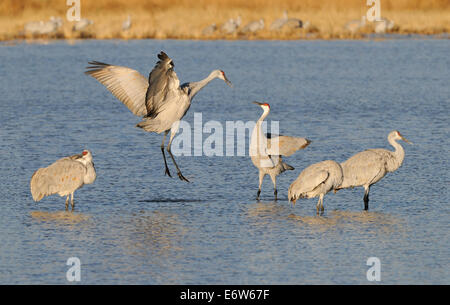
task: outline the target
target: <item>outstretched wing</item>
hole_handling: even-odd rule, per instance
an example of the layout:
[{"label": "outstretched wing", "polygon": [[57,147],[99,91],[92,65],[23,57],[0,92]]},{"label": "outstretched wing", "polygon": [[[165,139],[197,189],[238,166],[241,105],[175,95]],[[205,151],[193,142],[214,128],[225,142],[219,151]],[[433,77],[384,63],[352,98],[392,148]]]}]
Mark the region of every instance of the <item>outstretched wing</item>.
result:
[{"label": "outstretched wing", "polygon": [[178,77],[173,69],[174,65],[173,61],[169,58],[167,54],[161,51],[158,55],[159,60],[152,71],[150,72],[148,82],[148,87],[145,98],[145,103],[147,111],[147,117],[156,117],[164,108],[165,103],[172,98],[176,98],[184,92],[180,90],[180,83]]},{"label": "outstretched wing", "polygon": [[148,82],[146,78],[136,70],[121,66],[115,66],[93,60],[87,68],[86,74],[91,76],[98,80],[102,84],[118,99],[124,104],[125,104],[132,113],[138,116],[143,116],[147,114],[147,110],[145,106],[145,96],[148,86]]},{"label": "outstretched wing", "polygon": [[266,134],[267,140],[267,153],[270,155],[278,155],[289,156],[298,150],[304,149],[306,147],[312,142],[305,138],[293,137],[280,135],[276,135],[268,133]]}]

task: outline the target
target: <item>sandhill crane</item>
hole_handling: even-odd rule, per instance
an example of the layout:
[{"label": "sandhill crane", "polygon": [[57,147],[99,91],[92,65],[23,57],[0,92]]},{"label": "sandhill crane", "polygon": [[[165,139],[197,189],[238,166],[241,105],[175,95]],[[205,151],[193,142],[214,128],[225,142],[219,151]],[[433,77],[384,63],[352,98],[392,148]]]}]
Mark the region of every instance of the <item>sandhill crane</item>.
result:
[{"label": "sandhill crane", "polygon": [[360,29],[366,25],[366,16],[362,16],[360,20],[352,20],[346,23],[344,27],[345,27],[345,29],[353,34],[360,30]]},{"label": "sandhill crane", "polygon": [[303,21],[299,19],[295,18],[290,18],[285,22],[284,27],[287,27],[291,29],[302,28],[303,26]]},{"label": "sandhill crane", "polygon": [[81,31],[85,30],[88,26],[93,24],[94,22],[91,20],[84,18],[75,23],[75,24],[72,29],[74,31]]},{"label": "sandhill crane", "polygon": [[293,29],[298,28],[302,28],[303,24],[302,20],[295,18],[288,18],[287,11],[284,11],[283,16],[282,18],[276,20],[271,24],[270,29],[273,30],[280,30],[284,27],[287,27]]},{"label": "sandhill crane", "polygon": [[369,196],[370,186],[382,179],[388,172],[392,172],[398,169],[402,164],[405,153],[403,147],[395,141],[402,140],[411,144],[408,140],[403,137],[399,132],[395,130],[389,133],[388,137],[388,141],[395,149],[395,151],[391,151],[384,149],[370,149],[356,154],[341,164],[343,169],[344,179],[341,185],[336,190],[352,187],[363,186],[365,190],[364,197],[364,209],[368,211],[369,203]]},{"label": "sandhill crane", "polygon": [[165,53],[161,51],[158,55],[159,60],[147,79],[137,71],[127,67],[111,65],[95,61],[89,63],[90,65],[85,73],[95,78],[102,84],[134,114],[143,118],[143,120],[135,126],[143,129],[148,132],[164,133],[161,149],[165,166],[165,174],[172,177],[168,168],[164,150],[166,135],[171,132],[167,150],[177,170],[178,177],[182,180],[189,182],[182,174],[173,156],[170,148],[173,139],[179,128],[180,121],[189,109],[192,100],[199,91],[211,81],[216,78],[222,79],[231,87],[231,83],[222,70],[214,70],[202,81],[185,83],[180,86],[180,82],[173,68],[174,64],[171,58]]},{"label": "sandhill crane", "polygon": [[216,24],[212,24],[203,29],[202,34],[202,35],[207,36],[212,35],[217,29],[217,28]]},{"label": "sandhill crane", "polygon": [[122,31],[128,31],[131,27],[132,23],[131,21],[131,17],[132,16],[128,15],[126,20],[122,23]]},{"label": "sandhill crane", "polygon": [[241,16],[239,15],[236,20],[232,19],[230,19],[221,26],[221,31],[226,34],[231,34],[235,33],[241,24]]},{"label": "sandhill crane", "polygon": [[33,175],[30,182],[30,187],[33,199],[36,201],[40,201],[43,197],[58,193],[61,197],[67,196],[65,206],[68,211],[69,197],[71,194],[71,199],[72,211],[74,208],[74,192],[86,184],[90,184],[94,182],[96,178],[96,173],[91,152],[88,150],[84,150],[81,154],[74,155],[62,158],[58,160],[54,163],[47,167],[38,169]]},{"label": "sandhill crane", "polygon": [[37,34],[42,35],[46,35],[54,33],[62,26],[62,19],[58,17],[51,16],[50,20],[48,21],[38,21],[30,22],[26,23],[24,28],[25,32],[33,35]]},{"label": "sandhill crane", "polygon": [[254,33],[260,30],[264,29],[264,20],[262,19],[258,20],[260,21],[255,21],[251,22],[244,27],[241,31],[243,33]]},{"label": "sandhill crane", "polygon": [[381,18],[380,20],[376,20],[375,22],[375,26],[374,31],[379,34],[384,33],[393,29],[395,24],[393,21],[386,18]]},{"label": "sandhill crane", "polygon": [[319,208],[322,212],[324,211],[323,200],[324,195],[330,191],[337,188],[343,182],[343,171],[340,164],[331,160],[326,160],[309,166],[301,172],[297,179],[289,186],[288,197],[294,206],[298,198],[313,198],[319,196],[318,204],[316,205],[317,213],[319,213]]},{"label": "sandhill crane", "polygon": [[270,105],[266,103],[253,102],[261,107],[264,112],[258,120],[252,133],[250,144],[250,154],[252,162],[259,170],[259,186],[257,194],[257,199],[258,201],[261,191],[261,186],[265,175],[269,175],[273,183],[274,187],[275,200],[277,199],[276,176],[287,170],[293,170],[293,167],[282,161],[282,156],[289,156],[298,150],[303,149],[309,145],[311,141],[305,138],[294,137],[279,135],[274,135],[270,134],[264,135],[261,127],[262,123],[269,113],[270,111]]},{"label": "sandhill crane", "polygon": [[287,11],[284,11],[283,13],[283,17],[275,20],[270,26],[270,30],[281,30],[282,28],[285,24],[288,19]]}]

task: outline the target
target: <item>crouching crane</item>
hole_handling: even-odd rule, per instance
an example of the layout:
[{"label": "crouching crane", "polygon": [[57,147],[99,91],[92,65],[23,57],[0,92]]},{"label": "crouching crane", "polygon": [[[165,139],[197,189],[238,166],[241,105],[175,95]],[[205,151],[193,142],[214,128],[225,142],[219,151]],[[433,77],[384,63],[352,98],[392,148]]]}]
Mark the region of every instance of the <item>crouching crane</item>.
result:
[{"label": "crouching crane", "polygon": [[288,197],[294,206],[298,198],[313,198],[319,196],[318,204],[316,205],[317,213],[324,211],[323,201],[324,195],[338,187],[343,182],[343,171],[340,164],[331,160],[326,160],[309,166],[301,172],[297,179],[289,186]]},{"label": "crouching crane", "polygon": [[62,158],[58,160],[54,163],[47,167],[38,169],[33,175],[30,182],[31,193],[34,200],[39,201],[43,198],[50,195],[58,194],[62,197],[67,196],[65,205],[65,209],[68,210],[69,198],[71,194],[71,200],[72,212],[74,208],[74,192],[86,184],[90,184],[94,182],[96,178],[96,173],[91,152],[88,150],[84,150],[81,154],[74,155]]}]

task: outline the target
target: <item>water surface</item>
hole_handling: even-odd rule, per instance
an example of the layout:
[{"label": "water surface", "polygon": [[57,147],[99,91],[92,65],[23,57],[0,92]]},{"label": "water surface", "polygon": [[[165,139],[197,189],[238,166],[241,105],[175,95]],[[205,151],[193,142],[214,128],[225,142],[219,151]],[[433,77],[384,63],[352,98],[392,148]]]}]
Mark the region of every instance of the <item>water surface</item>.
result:
[{"label": "water surface", "polygon": [[[0,189],[0,283],[43,283],[66,284],[67,258],[78,257],[82,265],[82,284],[312,284],[324,283],[366,284],[367,258],[379,257],[382,268],[382,284],[449,284],[449,145],[450,65],[448,40],[324,41],[281,42],[255,41],[94,41],[74,43],[22,44],[0,47],[0,122],[0,175],[2,182]],[[279,201],[273,202],[271,179],[264,180],[261,203],[255,200],[259,175],[248,157],[182,156],[177,158],[184,175],[191,180],[190,184],[165,176],[160,149],[161,135],[146,133],[134,127],[138,120],[100,84],[82,73],[88,61],[95,60],[132,67],[147,76],[160,50],[165,50],[173,59],[181,82],[202,79],[213,69],[222,68],[235,86],[231,89],[219,80],[214,81],[197,95],[185,119],[192,123],[195,112],[202,112],[203,121],[256,120],[262,111],[250,101],[264,101],[272,104],[269,119],[279,121],[282,134],[308,137],[314,143],[285,160],[296,169],[278,177]],[[404,144],[406,155],[403,166],[371,188],[370,212],[363,212],[363,189],[345,190],[325,196],[325,215],[315,216],[316,199],[300,200],[294,208],[287,202],[287,188],[305,166],[326,159],[343,161],[356,152],[369,148],[390,148],[385,136],[395,128],[415,145]],[[64,199],[57,196],[48,197],[38,203],[33,202],[29,189],[29,181],[34,171],[64,156],[81,152],[85,147],[92,151],[98,175],[96,182],[75,192],[76,208],[74,213],[64,213]]]}]

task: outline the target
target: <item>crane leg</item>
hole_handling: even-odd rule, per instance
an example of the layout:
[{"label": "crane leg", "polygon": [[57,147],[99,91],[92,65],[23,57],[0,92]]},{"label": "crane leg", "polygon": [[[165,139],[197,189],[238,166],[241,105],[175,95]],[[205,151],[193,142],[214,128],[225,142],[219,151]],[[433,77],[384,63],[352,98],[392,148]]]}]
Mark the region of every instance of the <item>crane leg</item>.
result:
[{"label": "crane leg", "polygon": [[165,154],[164,149],[165,140],[168,133],[168,131],[165,131],[164,134],[161,146],[161,151],[163,156],[165,167],[165,175],[169,175],[167,176],[172,177],[169,170],[167,163]]},{"label": "crane leg", "polygon": [[261,189],[263,180],[265,175],[261,170],[259,173],[259,186],[257,194],[256,200],[259,200],[260,198]]},{"label": "crane leg", "polygon": [[369,208],[369,196],[370,186],[366,187],[365,186],[364,201],[364,210],[366,210],[366,212]]},{"label": "crane leg", "polygon": [[68,211],[69,197],[71,195],[68,195],[66,199],[65,206],[65,210]]},{"label": "crane leg", "polygon": [[171,152],[171,144],[175,134],[175,132],[171,132],[171,134],[169,142],[167,148],[167,150],[177,170],[178,177],[182,180],[188,182],[190,181],[182,175],[181,171],[178,166],[172,153]]},{"label": "crane leg", "polygon": [[72,213],[74,210],[74,205],[75,207],[74,200],[74,193],[71,194],[71,199]]},{"label": "crane leg", "polygon": [[322,194],[320,194],[318,202],[316,206],[317,214],[318,215],[319,215],[319,211],[320,211],[322,215],[324,211],[323,200],[324,195]]},{"label": "crane leg", "polygon": [[276,176],[270,176],[274,186],[274,191],[275,201],[277,201],[277,193],[276,180]]}]

